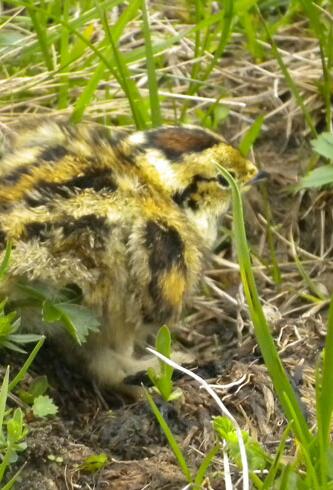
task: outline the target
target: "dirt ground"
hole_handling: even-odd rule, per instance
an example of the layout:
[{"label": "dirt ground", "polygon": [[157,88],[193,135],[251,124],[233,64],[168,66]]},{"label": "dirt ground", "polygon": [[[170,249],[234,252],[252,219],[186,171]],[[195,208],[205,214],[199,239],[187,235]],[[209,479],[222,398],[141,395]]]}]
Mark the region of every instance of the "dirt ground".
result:
[{"label": "dirt ground", "polygon": [[[309,423],[314,420],[314,369],[324,342],[327,303],[310,303],[306,297],[309,292],[296,265],[291,236],[295,242],[297,254],[310,276],[326,295],[333,292],[332,192],[293,192],[291,188],[306,169],[310,158],[309,136],[302,116],[296,109],[289,92],[279,75],[278,97],[273,98],[273,81],[268,83],[263,73],[280,74],[276,63],[266,62],[261,72],[244,60],[241,65],[237,36],[230,48],[235,60],[227,56],[220,72],[212,75],[211,85],[204,94],[213,98],[221,76],[225,87],[234,97],[247,103],[240,117],[231,115],[223,127],[226,137],[236,142],[249,125],[248,118],[271,113],[255,146],[254,158],[259,165],[270,173],[268,181],[249,191],[245,197],[247,231],[253,254],[253,265],[260,295],[283,361],[302,402]],[[31,418],[29,425],[28,448],[20,457],[18,464],[25,463],[17,488],[24,490],[42,489],[47,490],[106,489],[129,490],[177,490],[186,487],[186,482],[165,437],[145,401],[133,402],[114,393],[100,392],[62,363],[61,358],[46,345],[30,371],[27,383],[36,376],[46,374],[51,385],[50,394],[60,409],[57,416],[44,420]],[[276,399],[251,327],[237,269],[237,261],[229,233],[231,219],[229,215],[221,232],[221,240],[209,265],[201,289],[175,333],[179,343],[196,357],[191,369],[210,383],[222,385],[216,390],[241,427],[257,439],[273,454],[286,423]],[[156,399],[173,433],[179,442],[194,473],[214,441],[211,418],[219,413],[215,403],[192,379],[176,373],[175,385],[183,390],[184,399],[167,405]],[[218,454],[209,470],[204,489],[224,490],[222,455]],[[302,70],[304,90],[312,99],[318,130],[323,126],[323,116],[310,81],[304,80],[307,75],[315,79],[319,76],[314,66],[310,70]],[[86,457],[104,452],[109,460],[103,469],[93,474],[83,472],[79,466]],[[310,49],[314,42],[308,39],[298,42],[297,27],[279,44],[286,49],[292,45],[293,52]],[[0,379],[7,361],[19,369],[25,357],[6,353],[0,367]],[[273,280],[270,242],[274,250],[282,278],[281,282]],[[291,73],[297,81],[297,65]]]}]

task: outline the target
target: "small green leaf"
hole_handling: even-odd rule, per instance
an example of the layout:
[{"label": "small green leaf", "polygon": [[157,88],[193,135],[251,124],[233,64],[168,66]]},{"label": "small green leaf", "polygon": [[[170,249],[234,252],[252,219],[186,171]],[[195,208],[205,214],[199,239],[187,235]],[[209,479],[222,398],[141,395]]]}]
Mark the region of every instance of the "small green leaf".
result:
[{"label": "small green leaf", "polygon": [[156,340],[156,350],[162,354],[166,357],[170,358],[171,352],[171,337],[170,332],[167,326],[164,325],[159,329]]},{"label": "small green leaf", "polygon": [[173,401],[178,400],[184,397],[184,394],[181,388],[178,387],[172,391],[168,397],[167,401],[169,402]]},{"label": "small green leaf", "polygon": [[0,48],[9,48],[13,49],[13,46],[18,45],[20,41],[24,41],[25,39],[25,35],[24,35],[17,30],[10,29],[6,29],[2,28],[0,32]]},{"label": "small green leaf", "polygon": [[282,490],[307,490],[311,488],[301,478],[294,470],[291,465],[288,464],[284,466],[280,476],[275,480],[275,484],[274,488]]},{"label": "small green leaf", "polygon": [[42,313],[43,321],[47,322],[48,323],[53,323],[61,320],[62,315],[58,308],[55,307],[52,303],[47,300],[46,299],[43,303],[42,308]]},{"label": "small green leaf", "polygon": [[87,473],[94,473],[98,471],[103,468],[106,464],[108,460],[108,456],[104,453],[100,453],[102,454],[94,455],[90,456],[86,458],[80,466],[81,470]]},{"label": "small green leaf", "polygon": [[23,344],[37,342],[41,339],[42,336],[38,334],[11,334],[10,337],[11,340],[17,344]]},{"label": "small green leaf", "polygon": [[51,301],[52,299],[51,294],[41,284],[34,284],[34,286],[21,282],[17,282],[16,284],[19,289],[26,293],[26,294],[29,299],[33,299],[42,302],[46,299]]},{"label": "small green leaf", "polygon": [[[167,364],[160,360],[159,364],[160,368],[159,372],[157,372],[152,368],[148,368],[147,372],[148,376],[154,385],[155,389],[162,397],[166,401],[176,400],[180,396],[178,392],[173,394],[173,384],[172,380],[173,372],[173,368]],[[162,326],[159,330],[157,334],[155,346],[157,351],[169,358],[171,357],[171,337],[170,332],[167,326]]]},{"label": "small green leaf", "polygon": [[315,139],[311,141],[312,146],[314,150],[315,151],[320,155],[330,160],[333,160],[333,133],[325,132],[323,132]]},{"label": "small green leaf", "polygon": [[312,171],[307,175],[301,179],[299,186],[301,188],[312,188],[319,187],[325,185],[333,184],[333,165],[330,164],[317,168]]},{"label": "small green leaf", "polygon": [[[14,412],[13,416],[7,421],[7,439],[10,445],[12,445],[17,450],[24,450],[27,444],[21,445],[23,440],[27,434],[27,429],[24,422],[23,413],[21,409],[17,408]],[[21,443],[18,447],[17,443]]]},{"label": "small green leaf", "polygon": [[247,157],[250,151],[250,150],[254,143],[257,139],[259,137],[264,120],[264,117],[261,115],[256,119],[252,125],[247,131],[244,136],[243,136],[239,146],[239,149],[241,153],[244,157]]},{"label": "small green leaf", "polygon": [[41,395],[45,394],[49,386],[48,381],[46,376],[40,376],[33,380],[28,390],[20,390],[18,394],[21,400],[27,403],[32,405],[34,401],[35,398]]},{"label": "small green leaf", "polygon": [[0,439],[3,434],[2,430],[3,426],[3,422],[5,414],[7,397],[8,395],[9,374],[10,370],[9,365],[6,369],[5,375],[3,379],[1,388],[0,389]]},{"label": "small green leaf", "polygon": [[72,304],[66,303],[61,303],[53,305],[62,313],[61,319],[64,324],[68,330],[80,344],[84,343],[86,339],[90,332],[97,332],[100,325],[100,323],[94,314],[87,308],[81,305]]},{"label": "small green leaf", "polygon": [[[213,426],[219,437],[220,437],[227,443],[228,451],[232,460],[236,463],[238,467],[241,467],[241,459],[237,434],[233,423],[227,417],[220,416],[213,418]],[[247,432],[242,431],[242,435],[246,449],[250,471],[265,470],[269,463],[271,463],[271,458],[260,445],[258,442],[251,438]]]},{"label": "small green leaf", "polygon": [[9,241],[7,244],[4,256],[0,265],[0,280],[2,280],[8,271],[12,246],[11,242]]},{"label": "small green leaf", "polygon": [[35,398],[32,408],[33,414],[37,417],[45,417],[51,415],[56,415],[58,411],[58,408],[53,401],[48,395],[39,395],[39,396]]},{"label": "small green leaf", "polygon": [[24,379],[25,376],[32,363],[39,351],[43,344],[45,340],[45,336],[41,336],[41,337],[31,352],[18,373],[10,383],[9,386],[9,391],[12,391],[17,384]]},{"label": "small green leaf", "polygon": [[47,323],[61,322],[65,327],[71,336],[80,344],[84,343],[90,332],[96,332],[100,324],[93,312],[83,305],[71,303],[70,301],[74,291],[61,290],[56,292],[47,290],[43,285],[36,285],[32,286],[24,284],[19,284],[20,289],[24,291],[28,297],[36,301],[37,305],[41,305],[43,320]]}]

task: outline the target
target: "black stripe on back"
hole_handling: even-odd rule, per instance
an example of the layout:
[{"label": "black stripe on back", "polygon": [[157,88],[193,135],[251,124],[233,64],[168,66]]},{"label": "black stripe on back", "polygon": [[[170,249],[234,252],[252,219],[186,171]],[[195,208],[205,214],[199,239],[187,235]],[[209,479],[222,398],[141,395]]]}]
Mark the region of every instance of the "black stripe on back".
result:
[{"label": "black stripe on back", "polygon": [[39,181],[34,190],[38,191],[39,196],[35,197],[31,194],[26,196],[25,200],[30,206],[34,207],[44,205],[52,200],[56,195],[66,199],[86,189],[92,189],[97,192],[103,192],[112,193],[117,190],[117,185],[112,177],[112,173],[110,169],[95,168],[87,171],[84,175],[76,176],[70,179],[60,183],[55,183],[44,181]]},{"label": "black stripe on back", "polygon": [[29,240],[35,238],[40,239],[38,240],[45,241],[48,237],[50,232],[54,224],[49,222],[31,222],[26,224],[24,232],[24,236]]},{"label": "black stripe on back", "polygon": [[30,175],[32,172],[34,167],[30,165],[26,165],[28,166],[22,166],[17,168],[8,174],[3,177],[3,183],[11,185],[15,185],[24,175]]},{"label": "black stripe on back", "polygon": [[94,214],[89,214],[80,217],[76,219],[70,219],[70,218],[66,221],[62,222],[61,224],[57,224],[57,226],[62,226],[63,230],[64,238],[74,233],[79,234],[86,231],[93,232],[99,232],[103,228],[105,228],[106,222],[105,217],[97,216]]},{"label": "black stripe on back", "polygon": [[55,162],[61,160],[67,153],[68,155],[68,149],[61,145],[57,145],[52,147],[47,148],[39,155],[39,159],[49,162]]},{"label": "black stripe on back", "polygon": [[3,177],[3,180],[5,183],[13,185],[17,183],[23,176],[32,174],[34,169],[41,166],[46,162],[50,163],[51,162],[55,163],[61,159],[67,154],[68,154],[68,150],[60,145],[48,148],[42,151],[41,155],[36,155],[36,160],[35,162],[20,166]]},{"label": "black stripe on back", "polygon": [[[75,246],[79,246],[81,241],[86,243],[91,235],[94,239],[95,248],[99,248],[104,245],[104,244],[109,228],[105,217],[100,217],[93,214],[87,214],[75,219],[71,217],[65,217],[60,220],[53,222],[32,222],[27,224],[25,228],[24,237],[29,240],[33,239],[37,239],[43,242],[51,238],[54,230],[62,229],[62,235],[64,240],[71,238],[75,239]],[[57,243],[59,239],[59,237],[57,233]]]}]

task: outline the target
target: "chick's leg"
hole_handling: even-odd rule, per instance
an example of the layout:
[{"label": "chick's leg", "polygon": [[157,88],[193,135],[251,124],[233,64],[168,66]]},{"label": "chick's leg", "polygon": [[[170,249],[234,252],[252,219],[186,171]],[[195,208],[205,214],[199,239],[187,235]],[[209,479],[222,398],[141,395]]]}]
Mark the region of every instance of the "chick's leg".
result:
[{"label": "chick's leg", "polygon": [[89,355],[87,368],[90,374],[97,383],[103,386],[110,387],[116,387],[122,383],[126,377],[132,376],[140,372],[145,372],[150,367],[157,368],[158,362],[156,358],[148,357],[139,359],[119,353],[107,347],[101,347]]}]

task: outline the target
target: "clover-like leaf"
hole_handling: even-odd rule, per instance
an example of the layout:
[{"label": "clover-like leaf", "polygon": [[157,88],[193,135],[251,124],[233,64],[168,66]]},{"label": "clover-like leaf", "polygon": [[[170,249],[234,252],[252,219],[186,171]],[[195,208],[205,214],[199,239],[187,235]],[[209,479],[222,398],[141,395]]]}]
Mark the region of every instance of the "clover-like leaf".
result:
[{"label": "clover-like leaf", "polygon": [[58,408],[53,401],[48,395],[38,395],[34,400],[32,408],[33,414],[37,417],[46,417],[50,415],[56,415],[58,411]]}]

